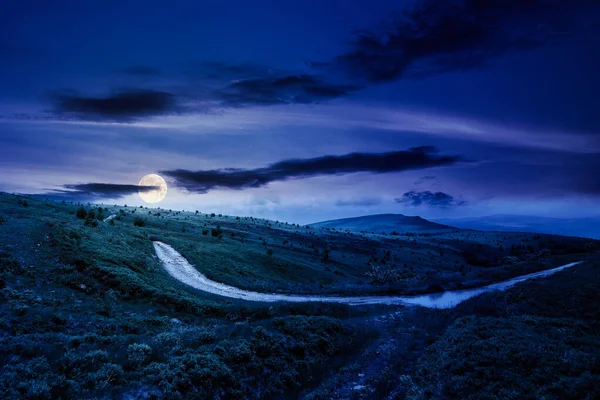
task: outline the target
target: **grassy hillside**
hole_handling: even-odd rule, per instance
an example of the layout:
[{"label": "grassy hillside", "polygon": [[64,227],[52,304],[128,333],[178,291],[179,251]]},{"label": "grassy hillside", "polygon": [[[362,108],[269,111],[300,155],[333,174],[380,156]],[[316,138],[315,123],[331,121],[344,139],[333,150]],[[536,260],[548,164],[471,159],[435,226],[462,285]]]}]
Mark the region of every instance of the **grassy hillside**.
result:
[{"label": "grassy hillside", "polygon": [[[110,206],[96,206],[28,200],[28,207],[23,207],[16,196],[5,195],[0,198],[0,210],[6,221],[4,231],[22,230],[26,236],[46,231],[47,241],[38,241],[41,245],[50,245],[61,254],[62,262],[69,264],[93,262],[99,270],[119,271],[116,267],[129,266],[136,279],[146,281],[163,272],[157,263],[149,238],[158,238],[172,245],[203,273],[213,280],[250,290],[274,292],[359,294],[364,293],[417,293],[479,285],[555,266],[595,248],[598,243],[593,240],[531,234],[463,231],[458,230],[420,233],[406,232],[398,235],[364,234],[303,226],[247,217],[238,217],[157,209]],[[101,222],[112,215],[116,216],[111,221]],[[77,209],[85,214],[78,218]]]},{"label": "grassy hillside", "polygon": [[[237,301],[201,293],[175,281],[165,273],[154,254],[150,237],[160,238],[180,251],[210,278],[241,287],[267,291],[371,293],[384,291],[413,292],[486,282],[572,260],[593,257],[598,242],[557,236],[462,232],[435,234],[378,235],[345,233],[256,219],[152,209],[59,203],[0,193],[0,398],[298,398],[329,398],[338,391],[365,398],[378,398],[381,394],[397,393],[400,398],[413,389],[402,386],[408,382],[427,391],[430,383],[415,372],[414,366],[423,352],[460,315],[478,315],[478,310],[465,309],[459,313],[386,306],[353,307],[322,304],[262,304]],[[419,368],[435,363],[436,351],[428,350]],[[590,283],[599,275],[589,274]]]}]

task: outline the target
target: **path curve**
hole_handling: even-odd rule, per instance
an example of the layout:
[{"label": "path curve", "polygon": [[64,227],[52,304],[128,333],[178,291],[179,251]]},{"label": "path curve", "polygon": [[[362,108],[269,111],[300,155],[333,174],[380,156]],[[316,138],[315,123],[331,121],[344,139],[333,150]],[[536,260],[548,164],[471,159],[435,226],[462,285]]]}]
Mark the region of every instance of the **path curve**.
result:
[{"label": "path curve", "polygon": [[412,296],[363,296],[353,297],[262,293],[244,290],[210,280],[186,260],[183,256],[170,246],[159,241],[153,241],[154,248],[157,255],[167,272],[174,278],[185,284],[205,292],[230,298],[261,302],[322,302],[339,303],[351,305],[379,304],[392,305],[398,304],[405,305],[418,305],[430,308],[451,308],[468,299],[488,291],[503,290],[517,283],[530,279],[548,276],[554,273],[581,263],[581,261],[571,263],[555,268],[518,277],[502,282],[493,284],[478,288]]}]

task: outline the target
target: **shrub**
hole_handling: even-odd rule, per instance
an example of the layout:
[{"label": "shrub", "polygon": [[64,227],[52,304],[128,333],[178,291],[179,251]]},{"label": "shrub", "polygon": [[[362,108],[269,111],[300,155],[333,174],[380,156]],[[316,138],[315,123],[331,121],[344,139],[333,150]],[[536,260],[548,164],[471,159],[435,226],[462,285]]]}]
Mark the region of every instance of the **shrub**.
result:
[{"label": "shrub", "polygon": [[328,262],[329,260],[330,250],[331,249],[327,248],[323,251],[323,255],[321,259],[322,262]]},{"label": "shrub", "polygon": [[20,274],[24,272],[24,270],[20,263],[9,254],[4,252],[0,251],[0,273]]},{"label": "shrub", "polygon": [[378,265],[370,264],[369,272],[367,271],[366,275],[370,283],[376,285],[390,284],[404,279],[410,279],[414,275],[403,271],[402,271],[392,266]]},{"label": "shrub", "polygon": [[149,362],[152,354],[152,349],[149,345],[145,344],[139,344],[135,343],[137,344],[132,344],[128,346],[127,353],[128,359],[132,364],[137,365],[141,365]]},{"label": "shrub", "polygon": [[267,255],[272,256],[273,254],[273,249],[267,249]]},{"label": "shrub", "polygon": [[211,233],[212,237],[218,237],[222,235],[223,234],[223,230],[219,228],[214,228]]},{"label": "shrub", "polygon": [[85,208],[81,207],[77,209],[76,214],[77,218],[81,219],[85,219],[87,215],[87,212]]},{"label": "shrub", "polygon": [[90,218],[88,217],[85,221],[85,226],[97,227],[98,225],[98,223],[96,219]]},{"label": "shrub", "polygon": [[146,221],[143,219],[139,217],[136,217],[134,221],[134,226],[139,227],[144,227],[146,225]]}]

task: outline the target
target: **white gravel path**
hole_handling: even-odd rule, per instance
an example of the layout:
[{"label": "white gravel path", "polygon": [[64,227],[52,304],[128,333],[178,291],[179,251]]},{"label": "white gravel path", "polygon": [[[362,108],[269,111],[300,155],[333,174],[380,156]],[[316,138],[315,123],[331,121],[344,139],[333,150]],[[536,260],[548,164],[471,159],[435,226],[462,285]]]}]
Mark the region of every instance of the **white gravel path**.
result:
[{"label": "white gravel path", "polygon": [[210,280],[186,260],[183,256],[170,246],[158,241],[153,241],[155,252],[166,270],[170,275],[181,282],[199,290],[209,293],[230,298],[261,302],[321,302],[342,303],[351,305],[380,304],[392,305],[396,304],[409,305],[418,305],[430,308],[452,308],[461,302],[485,292],[496,290],[503,290],[517,283],[530,279],[547,276],[564,269],[577,265],[582,262],[575,262],[552,269],[522,276],[498,283],[479,288],[413,296],[365,296],[351,297],[262,293],[244,290]]}]

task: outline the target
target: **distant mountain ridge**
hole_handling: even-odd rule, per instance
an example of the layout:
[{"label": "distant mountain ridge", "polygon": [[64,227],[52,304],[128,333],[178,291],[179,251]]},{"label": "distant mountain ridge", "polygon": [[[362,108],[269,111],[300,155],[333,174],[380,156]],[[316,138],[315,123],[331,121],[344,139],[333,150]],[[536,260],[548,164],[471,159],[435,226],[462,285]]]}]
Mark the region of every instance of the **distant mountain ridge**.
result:
[{"label": "distant mountain ridge", "polygon": [[453,219],[448,218],[442,219],[434,219],[435,222],[443,224],[451,224],[459,228],[492,231],[531,232],[593,238],[600,239],[600,217],[580,218],[566,218],[544,217],[519,215],[503,214],[480,217]]},{"label": "distant mountain ridge", "polygon": [[378,214],[374,215],[370,215],[330,220],[313,223],[308,225],[313,227],[322,228],[332,228],[357,232],[366,232],[385,233],[389,234],[393,232],[401,233],[412,232],[437,232],[457,229],[454,227],[430,221],[417,216],[408,216],[401,214]]}]

